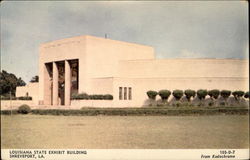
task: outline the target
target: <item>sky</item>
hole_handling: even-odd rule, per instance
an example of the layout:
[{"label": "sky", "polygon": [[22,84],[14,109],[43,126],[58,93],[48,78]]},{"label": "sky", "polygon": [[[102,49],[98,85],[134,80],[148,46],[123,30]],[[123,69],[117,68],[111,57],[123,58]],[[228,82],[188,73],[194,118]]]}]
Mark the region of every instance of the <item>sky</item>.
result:
[{"label": "sky", "polygon": [[208,1],[204,2],[200,1],[179,2],[169,1],[142,2],[136,1],[119,2],[111,1],[107,2],[103,1],[86,2],[82,1],[52,1],[37,1],[33,2],[25,1],[6,1],[1,3],[1,69],[14,74],[23,79],[26,83],[30,81],[33,76],[38,75],[38,47],[42,43],[60,39],[82,35],[90,35],[100,37],[104,37],[106,33],[108,38],[123,41],[147,45],[154,47],[157,58],[226,58],[249,59],[248,2],[242,1],[235,1],[231,2],[221,1]]}]

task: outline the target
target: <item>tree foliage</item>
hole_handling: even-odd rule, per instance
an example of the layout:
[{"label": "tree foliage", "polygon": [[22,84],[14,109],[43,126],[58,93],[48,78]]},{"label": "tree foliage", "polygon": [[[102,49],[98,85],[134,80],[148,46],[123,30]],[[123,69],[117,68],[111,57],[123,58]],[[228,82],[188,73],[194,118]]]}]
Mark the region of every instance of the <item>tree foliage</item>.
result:
[{"label": "tree foliage", "polygon": [[172,93],[176,100],[180,100],[183,95],[183,91],[181,90],[174,90],[173,93]]},{"label": "tree foliage", "polygon": [[168,90],[160,90],[159,93],[158,93],[162,100],[167,100],[171,94],[172,93]]},{"label": "tree foliage", "polygon": [[245,98],[249,98],[249,91],[245,93],[244,96]]},{"label": "tree foliage", "polygon": [[232,94],[236,100],[237,99],[243,97],[245,93],[242,91],[236,91],[232,92]]},{"label": "tree foliage", "polygon": [[221,92],[217,89],[212,89],[214,90],[209,90],[208,93],[209,96],[215,99],[217,99],[219,97],[220,93]]},{"label": "tree foliage", "polygon": [[184,93],[186,97],[188,100],[189,102],[191,98],[191,97],[195,97],[196,93],[196,91],[189,89],[188,89],[184,91]]},{"label": "tree foliage", "polygon": [[30,81],[31,83],[38,82],[39,82],[39,76],[37,75],[33,77],[32,78]]},{"label": "tree foliage", "polygon": [[158,93],[155,91],[150,90],[150,91],[147,92],[147,96],[151,99],[154,99],[155,100]]},{"label": "tree foliage", "polygon": [[221,96],[226,99],[231,95],[231,91],[227,90],[222,90],[221,92]]},{"label": "tree foliage", "polygon": [[208,94],[207,90],[201,89],[197,91],[197,97],[200,99],[205,99],[206,95]]},{"label": "tree foliage", "polygon": [[16,90],[16,87],[19,86],[24,86],[27,84],[19,77],[18,79],[15,75],[4,70],[3,69],[0,73],[0,93],[1,95],[8,94],[11,92],[13,94],[15,94]]}]

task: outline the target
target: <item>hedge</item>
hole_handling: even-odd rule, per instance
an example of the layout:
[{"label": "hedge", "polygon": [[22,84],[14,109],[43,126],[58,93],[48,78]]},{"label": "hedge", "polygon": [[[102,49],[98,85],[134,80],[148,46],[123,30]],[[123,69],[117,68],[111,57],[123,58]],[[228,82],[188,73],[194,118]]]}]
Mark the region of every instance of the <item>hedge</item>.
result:
[{"label": "hedge", "polygon": [[[126,115],[133,116],[156,115],[206,115],[227,114],[241,114],[245,115],[249,114],[249,109],[245,108],[233,107],[214,107],[210,108],[206,107],[200,107],[192,108],[186,107],[175,109],[171,108],[171,109],[165,107],[163,108],[156,107],[148,108],[142,107],[144,108],[83,108],[79,110],[73,110],[53,109],[49,109],[41,110],[37,109],[31,110],[30,114],[31,112],[32,114],[45,115],[61,115],[68,116],[72,115],[77,116],[86,116],[107,115],[111,115],[128,116]],[[1,114],[5,114],[7,115],[11,114],[11,110],[4,110],[6,111],[1,111]],[[12,114],[17,114],[16,110],[12,110]]]},{"label": "hedge", "polygon": [[1,100],[27,100],[32,100],[32,97],[28,96],[15,97],[11,97],[12,98],[10,99],[10,97],[8,97],[1,96]]},{"label": "hedge", "polygon": [[82,100],[80,99],[87,100],[113,100],[113,96],[111,94],[107,94],[101,95],[103,94],[97,94],[89,95],[86,93],[82,93],[78,94],[73,94],[71,98],[73,100]]}]

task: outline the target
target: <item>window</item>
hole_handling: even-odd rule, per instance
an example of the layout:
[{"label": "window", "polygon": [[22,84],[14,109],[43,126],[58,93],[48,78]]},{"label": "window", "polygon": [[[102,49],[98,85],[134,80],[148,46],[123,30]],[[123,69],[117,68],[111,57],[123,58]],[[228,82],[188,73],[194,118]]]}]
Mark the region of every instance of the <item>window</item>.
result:
[{"label": "window", "polygon": [[119,100],[122,100],[122,87],[119,87]]},{"label": "window", "polygon": [[127,89],[129,89],[128,93],[129,91],[128,95],[128,99],[131,100],[132,100],[132,88],[130,87]]},{"label": "window", "polygon": [[124,87],[124,100],[127,100],[127,87]]}]

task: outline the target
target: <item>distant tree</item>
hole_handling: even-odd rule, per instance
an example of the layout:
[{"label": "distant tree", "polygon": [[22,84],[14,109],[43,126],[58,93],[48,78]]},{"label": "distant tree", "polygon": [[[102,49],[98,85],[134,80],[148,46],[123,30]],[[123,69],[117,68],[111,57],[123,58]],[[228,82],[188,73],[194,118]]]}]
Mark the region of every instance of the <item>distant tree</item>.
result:
[{"label": "distant tree", "polygon": [[188,89],[184,91],[184,93],[188,101],[190,102],[191,97],[195,97],[196,93],[196,91],[189,89]]},{"label": "distant tree", "polygon": [[172,93],[176,100],[180,100],[181,99],[183,95],[183,91],[181,90],[174,90],[173,93]]},{"label": "distant tree", "polygon": [[3,69],[0,73],[0,93],[1,95],[8,94],[11,92],[14,96],[15,94],[17,85],[18,86],[25,86],[26,84],[21,78],[17,78],[15,75],[4,70]]},{"label": "distant tree", "polygon": [[38,82],[39,82],[39,76],[37,75],[33,77],[32,78],[30,81],[31,83]]}]

